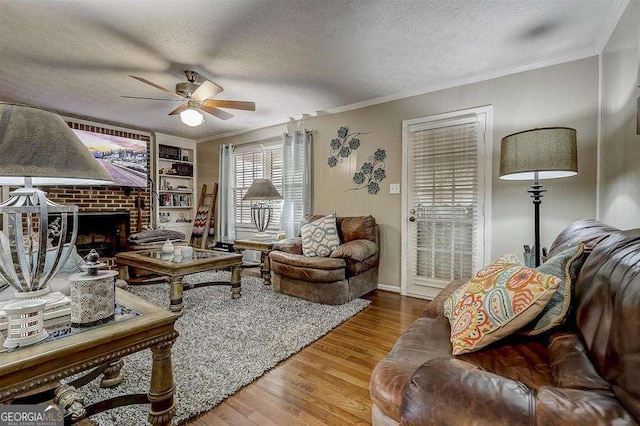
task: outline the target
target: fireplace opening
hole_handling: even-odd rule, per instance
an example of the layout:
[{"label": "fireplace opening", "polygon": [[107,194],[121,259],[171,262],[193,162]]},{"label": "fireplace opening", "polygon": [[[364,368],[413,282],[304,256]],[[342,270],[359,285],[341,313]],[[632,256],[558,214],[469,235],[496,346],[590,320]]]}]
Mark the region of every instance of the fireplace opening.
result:
[{"label": "fireplace opening", "polygon": [[93,248],[97,251],[101,257],[113,257],[117,252],[126,251],[127,245],[127,238],[130,232],[130,216],[129,212],[93,212],[89,213],[78,213],[78,233],[76,241],[77,252],[80,256],[85,257]]}]

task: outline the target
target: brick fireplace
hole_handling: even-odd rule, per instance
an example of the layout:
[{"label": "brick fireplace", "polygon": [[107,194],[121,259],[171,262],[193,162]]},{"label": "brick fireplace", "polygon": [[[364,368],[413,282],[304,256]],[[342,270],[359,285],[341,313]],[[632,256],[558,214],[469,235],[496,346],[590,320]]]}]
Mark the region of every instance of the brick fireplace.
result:
[{"label": "brick fireplace", "polygon": [[148,188],[132,188],[128,196],[125,188],[119,187],[49,187],[42,189],[48,193],[48,198],[56,203],[67,204],[72,204],[78,206],[80,213],[91,213],[110,212],[112,213],[129,212],[129,228],[131,232],[136,232],[138,224],[138,210],[137,206],[138,190],[140,193],[140,197],[144,206],[140,211],[140,219],[141,230],[150,224],[150,192]]},{"label": "brick fireplace", "polygon": [[110,212],[78,213],[78,232],[76,243],[78,254],[83,257],[87,255],[92,249],[96,250],[102,258],[115,256],[116,252],[121,252],[127,250],[127,237],[130,233],[130,215],[128,211],[122,212]]}]

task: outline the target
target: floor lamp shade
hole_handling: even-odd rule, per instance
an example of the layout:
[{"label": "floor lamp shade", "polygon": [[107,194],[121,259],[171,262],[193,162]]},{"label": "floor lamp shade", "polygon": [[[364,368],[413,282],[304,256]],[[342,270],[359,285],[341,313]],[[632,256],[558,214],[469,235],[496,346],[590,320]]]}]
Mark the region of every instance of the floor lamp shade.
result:
[{"label": "floor lamp shade", "polygon": [[578,171],[576,129],[560,127],[534,129],[516,133],[504,137],[501,142],[500,167],[500,178],[506,180],[533,180],[532,185],[528,191],[533,199],[534,209],[534,258],[536,267],[541,264],[540,229],[540,207],[542,194],[546,191],[538,180],[566,177],[576,175]]},{"label": "floor lamp shade", "polygon": [[578,173],[576,129],[560,127],[534,129],[516,133],[504,137],[501,142],[500,169],[500,178],[506,180],[534,180],[536,171],[539,179],[548,179],[572,176]]}]

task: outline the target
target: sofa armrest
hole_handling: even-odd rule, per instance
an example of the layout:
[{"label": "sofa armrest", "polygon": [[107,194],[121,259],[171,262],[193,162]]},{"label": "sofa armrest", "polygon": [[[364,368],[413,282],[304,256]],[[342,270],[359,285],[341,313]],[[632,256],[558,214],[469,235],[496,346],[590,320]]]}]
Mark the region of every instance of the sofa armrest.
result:
[{"label": "sofa armrest", "polygon": [[302,242],[301,238],[292,238],[288,239],[278,240],[274,245],[272,251],[279,251],[288,253],[292,254],[303,255],[302,246]]},{"label": "sofa armrest", "polygon": [[471,424],[484,425],[500,425],[523,424],[547,426],[583,424],[587,425],[604,424],[638,424],[632,414],[625,408],[611,391],[571,389],[547,386],[534,390],[520,382],[482,370],[471,364],[454,358],[437,358],[422,364],[414,373],[409,384],[404,392],[400,409],[401,425]]},{"label": "sofa armrest", "polygon": [[401,425],[412,425],[468,424],[487,425],[532,424],[535,417],[533,412],[534,400],[532,391],[522,383],[508,378],[484,371],[473,365],[456,359],[444,358],[435,358],[421,365],[414,373],[409,384],[404,392],[400,409]]},{"label": "sofa armrest", "polygon": [[450,283],[438,293],[434,299],[428,304],[422,314],[422,317],[433,318],[440,318],[444,316],[444,310],[443,306],[446,299],[450,297],[457,289],[463,286],[467,282],[464,280],[455,280]]},{"label": "sofa armrest", "polygon": [[337,247],[330,255],[331,258],[338,258],[360,262],[378,253],[378,247],[374,242],[366,239],[360,239],[347,242]]}]

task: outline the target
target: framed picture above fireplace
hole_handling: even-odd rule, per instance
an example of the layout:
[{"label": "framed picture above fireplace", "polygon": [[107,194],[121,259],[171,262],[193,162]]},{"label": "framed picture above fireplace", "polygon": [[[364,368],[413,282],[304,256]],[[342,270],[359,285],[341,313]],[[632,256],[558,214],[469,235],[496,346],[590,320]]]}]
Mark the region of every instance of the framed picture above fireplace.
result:
[{"label": "framed picture above fireplace", "polygon": [[127,187],[147,187],[148,177],[148,141],[108,134],[76,129],[71,129],[91,152],[105,170],[110,173],[116,185]]}]

